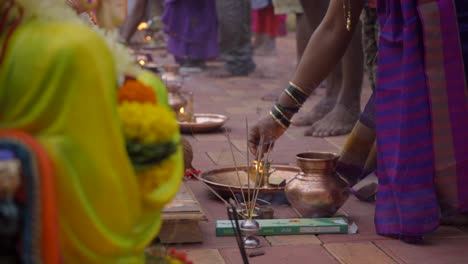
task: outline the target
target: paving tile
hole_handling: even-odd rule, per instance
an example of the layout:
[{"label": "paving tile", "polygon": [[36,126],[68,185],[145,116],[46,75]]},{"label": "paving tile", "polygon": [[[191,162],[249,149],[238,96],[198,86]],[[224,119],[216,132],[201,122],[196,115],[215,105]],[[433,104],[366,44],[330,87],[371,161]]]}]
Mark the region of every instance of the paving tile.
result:
[{"label": "paving tile", "polygon": [[359,229],[358,234],[329,234],[319,235],[318,238],[325,243],[340,243],[365,241],[384,240],[388,240],[389,238],[377,235],[375,230],[374,219],[374,204],[362,202],[353,196],[351,196],[344,205],[341,209],[350,219],[356,223]]},{"label": "paving tile", "polygon": [[[254,109],[259,108],[269,110],[273,107],[273,102],[266,101],[260,100],[249,100],[247,97],[246,100],[243,100],[239,103],[242,105],[249,108],[250,109]],[[261,97],[260,95],[259,97]]]},{"label": "paving tile", "polygon": [[430,239],[426,245],[410,245],[400,241],[395,240],[375,241],[374,243],[385,252],[399,263],[413,263],[436,264],[459,264],[468,263],[468,252],[467,248],[468,242],[468,238],[439,238],[435,239]]},{"label": "paving tile", "polygon": [[332,144],[336,148],[341,150],[345,144],[348,137],[348,135],[341,135],[343,136],[329,137],[325,138],[326,141]]},{"label": "paving tile", "polygon": [[227,149],[220,152],[207,152],[207,154],[214,163],[220,166],[241,166],[245,165],[246,161],[246,156],[243,154],[233,150],[232,153],[230,149]]},{"label": "paving tile", "polygon": [[206,170],[206,169],[217,165],[205,154],[207,153],[199,152],[194,152],[194,157],[192,163],[192,164],[194,167],[194,168]]},{"label": "paving tile", "polygon": [[188,259],[192,261],[193,263],[208,264],[224,264],[225,262],[219,251],[216,249],[185,249],[187,250],[182,250],[187,253],[188,257]]},{"label": "paving tile", "polygon": [[[332,264],[338,263],[321,245],[301,245],[299,246],[278,246],[258,249],[266,253],[263,255],[248,259],[251,264],[273,264],[309,263]],[[228,248],[219,250],[227,263],[228,264],[236,264],[243,263],[238,249]],[[257,249],[252,251],[258,251]]]},{"label": "paving tile", "polygon": [[325,244],[324,246],[340,263],[345,264],[392,264],[397,262],[387,255],[372,243],[370,242],[366,242],[364,243],[355,243]]},{"label": "paving tile", "polygon": [[314,235],[288,235],[284,236],[267,236],[266,239],[272,246],[289,246],[302,245],[317,244],[321,244],[322,242]]},{"label": "paving tile", "polygon": [[262,83],[261,82],[260,87],[268,89],[277,89],[279,88],[277,84],[275,83],[270,83],[264,82],[266,83]]},{"label": "paving tile", "polygon": [[225,95],[210,95],[212,96],[208,96],[208,100],[209,99],[217,103],[225,103],[233,100],[232,99],[232,98]]},{"label": "paving tile", "polygon": [[227,90],[226,93],[230,96],[234,97],[234,96],[238,97],[236,96],[241,96],[245,94],[245,92],[241,90],[237,89],[238,90],[230,89],[232,90]]},{"label": "paving tile", "polygon": [[[200,228],[203,234],[203,242],[199,243],[185,244],[177,245],[177,248],[182,249],[212,249],[233,248],[237,248],[237,242],[235,237],[216,237],[215,232],[215,222],[210,221],[208,222],[203,222],[199,223]],[[262,245],[268,245],[268,242],[262,237],[258,237],[261,241]]]},{"label": "paving tile", "polygon": [[468,226],[462,226],[457,228],[464,232],[468,234]]},{"label": "paving tile", "polygon": [[366,202],[361,201],[355,197],[356,196],[351,195],[341,209],[347,213],[349,215],[356,215],[369,216],[369,218],[373,220],[374,216],[375,205],[374,203]]},{"label": "paving tile", "polygon": [[306,128],[304,127],[292,127],[285,132],[285,136],[289,139],[293,140],[300,139],[304,139],[304,132]]},{"label": "paving tile", "polygon": [[443,238],[458,238],[463,237],[468,238],[468,232],[465,232],[459,228],[454,226],[440,226],[436,231],[427,235],[426,234],[426,239],[431,240],[433,240]]},{"label": "paving tile", "polygon": [[[231,139],[231,141],[233,145],[238,152],[245,153],[246,156],[247,154],[247,141],[244,137],[244,139]],[[252,155],[248,154],[252,157]]]},{"label": "paving tile", "polygon": [[194,134],[193,137],[198,141],[208,141],[225,142],[225,146],[229,146],[227,142],[228,142],[227,138],[225,134],[221,134],[215,133],[217,134],[211,133],[206,133],[202,134]]},{"label": "paving tile", "polygon": [[231,114],[235,114],[242,115],[246,116],[251,114],[256,111],[255,110],[257,106],[253,105],[255,106],[251,106],[247,107],[245,106],[229,107],[225,108],[228,113]]}]

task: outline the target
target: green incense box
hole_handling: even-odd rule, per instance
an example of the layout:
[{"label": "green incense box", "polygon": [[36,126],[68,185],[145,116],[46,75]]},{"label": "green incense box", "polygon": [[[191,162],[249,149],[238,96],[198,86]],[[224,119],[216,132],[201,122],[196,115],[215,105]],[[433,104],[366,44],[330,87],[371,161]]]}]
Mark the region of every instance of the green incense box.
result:
[{"label": "green incense box", "polygon": [[[348,234],[348,222],[346,218],[342,217],[333,217],[331,218],[309,218],[287,219],[262,219],[256,220],[260,226],[259,235],[263,236],[282,235],[318,234]],[[232,227],[232,222],[229,220],[216,220],[216,237],[229,236],[234,236],[234,231]]]}]

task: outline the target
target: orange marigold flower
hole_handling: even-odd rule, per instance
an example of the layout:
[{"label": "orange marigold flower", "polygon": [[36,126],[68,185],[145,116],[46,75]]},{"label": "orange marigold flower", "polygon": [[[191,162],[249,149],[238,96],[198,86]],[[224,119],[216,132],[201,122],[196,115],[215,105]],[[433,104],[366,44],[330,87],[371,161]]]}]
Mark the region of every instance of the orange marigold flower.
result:
[{"label": "orange marigold flower", "polygon": [[156,95],[153,89],[136,80],[132,79],[127,79],[124,83],[122,87],[118,91],[118,103],[120,104],[125,101],[129,101],[130,102],[134,101],[142,103],[147,103],[156,104]]}]

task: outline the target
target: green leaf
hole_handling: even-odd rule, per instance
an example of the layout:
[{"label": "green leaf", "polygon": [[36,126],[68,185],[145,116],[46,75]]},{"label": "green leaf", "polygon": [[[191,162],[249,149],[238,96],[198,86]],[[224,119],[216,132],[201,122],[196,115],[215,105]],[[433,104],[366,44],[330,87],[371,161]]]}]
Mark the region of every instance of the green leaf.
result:
[{"label": "green leaf", "polygon": [[127,141],[126,146],[127,152],[133,165],[136,170],[140,170],[157,165],[164,160],[168,158],[177,151],[177,144],[172,142],[168,142],[152,144],[142,144],[137,141]]}]

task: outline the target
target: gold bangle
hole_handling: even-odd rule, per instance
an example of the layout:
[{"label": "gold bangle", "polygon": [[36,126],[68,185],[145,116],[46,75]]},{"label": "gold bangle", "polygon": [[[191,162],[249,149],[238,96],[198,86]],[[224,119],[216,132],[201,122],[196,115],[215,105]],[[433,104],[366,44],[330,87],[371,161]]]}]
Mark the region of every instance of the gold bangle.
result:
[{"label": "gold bangle", "polygon": [[282,128],[287,129],[287,128],[280,120],[276,118],[272,112],[270,111],[269,113],[272,118],[274,119],[276,123],[282,127]]},{"label": "gold bangle", "polygon": [[289,84],[301,92],[306,96],[307,95],[304,90],[297,85],[295,84],[291,81],[290,80]]}]

